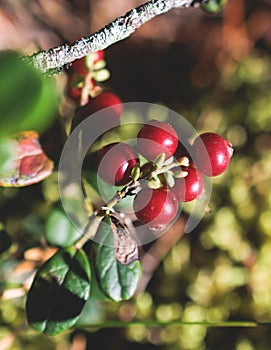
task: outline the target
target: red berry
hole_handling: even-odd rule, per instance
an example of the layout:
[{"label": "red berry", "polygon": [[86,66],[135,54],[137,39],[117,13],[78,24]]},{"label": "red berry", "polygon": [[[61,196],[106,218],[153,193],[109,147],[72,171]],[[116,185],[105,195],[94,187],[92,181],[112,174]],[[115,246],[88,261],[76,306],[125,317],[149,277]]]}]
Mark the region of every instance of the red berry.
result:
[{"label": "red berry", "polygon": [[93,62],[95,63],[99,61],[104,59],[104,51],[102,50],[100,50],[92,53],[93,57]]},{"label": "red berry", "polygon": [[115,93],[108,91],[104,91],[99,94],[99,95],[92,99],[88,105],[87,109],[90,115],[101,110],[105,108],[110,107],[110,112],[119,120],[121,114],[123,110],[123,105],[121,100]]},{"label": "red berry", "polygon": [[68,76],[67,87],[66,89],[68,97],[75,101],[79,101],[81,97],[81,93],[83,84],[83,79],[85,79],[76,73],[72,73]]},{"label": "red berry", "polygon": [[76,60],[72,62],[70,69],[72,73],[73,72],[76,73],[82,76],[83,77],[88,73],[88,69],[86,65],[86,57],[82,57],[82,58]]},{"label": "red berry", "polygon": [[99,50],[99,51],[91,53],[87,56],[83,57],[72,62],[70,69],[70,72],[73,72],[78,74],[84,77],[89,71],[88,63],[91,61],[93,65],[99,61],[104,59],[104,52],[103,50]]},{"label": "red berry", "polygon": [[113,143],[104,147],[99,151],[98,158],[98,173],[101,178],[106,182],[112,185],[121,186],[127,184],[131,179],[131,171],[134,166],[138,163],[138,159],[135,154],[131,147],[123,143]]},{"label": "red berry", "polygon": [[167,159],[173,155],[177,149],[178,143],[178,137],[176,132],[170,124],[162,122],[155,120],[150,120],[139,132],[137,136],[137,143],[139,151],[144,157],[151,161],[152,161],[158,156],[162,153],[165,153]]},{"label": "red berry", "polygon": [[176,195],[171,191],[165,188],[153,189],[147,188],[139,191],[134,199],[133,206],[136,217],[143,223],[147,225],[150,229],[155,230],[160,230],[165,229],[168,224],[176,217],[178,210],[178,201]]},{"label": "red berry", "polygon": [[203,177],[201,173],[195,169],[191,167],[187,167],[189,168],[184,168],[183,170],[188,172],[187,176],[183,178],[179,178],[175,179],[175,183],[172,189],[176,195],[179,200],[183,202],[188,202],[193,200],[199,197],[201,194],[203,190],[204,186],[204,181]]},{"label": "red berry", "polygon": [[220,136],[214,133],[209,132],[199,135],[194,142],[193,146],[195,157],[195,165],[199,171],[208,176],[215,176],[219,175],[225,171],[229,165],[230,159],[233,153],[233,149],[231,143]]}]

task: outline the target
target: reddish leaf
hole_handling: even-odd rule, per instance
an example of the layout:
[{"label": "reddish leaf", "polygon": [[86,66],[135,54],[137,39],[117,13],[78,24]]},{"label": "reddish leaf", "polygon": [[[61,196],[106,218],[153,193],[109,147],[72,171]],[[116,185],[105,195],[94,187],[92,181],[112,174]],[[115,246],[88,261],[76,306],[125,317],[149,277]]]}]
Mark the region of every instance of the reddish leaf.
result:
[{"label": "reddish leaf", "polygon": [[0,186],[11,187],[20,187],[30,185],[41,181],[50,175],[53,169],[53,163],[46,155],[40,145],[38,138],[38,134],[33,131],[25,131],[17,134],[12,138],[17,141],[16,152],[14,155],[14,166],[11,172],[3,174],[1,174],[0,181]]}]

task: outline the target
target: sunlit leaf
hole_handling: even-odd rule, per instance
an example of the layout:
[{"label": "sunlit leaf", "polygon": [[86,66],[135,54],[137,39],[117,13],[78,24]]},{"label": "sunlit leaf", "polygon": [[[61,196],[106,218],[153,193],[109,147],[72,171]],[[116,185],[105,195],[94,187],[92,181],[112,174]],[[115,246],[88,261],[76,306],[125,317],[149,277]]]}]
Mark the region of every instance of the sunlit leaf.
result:
[{"label": "sunlit leaf", "polygon": [[0,83],[0,116],[0,135],[11,134],[9,133],[30,129],[40,131],[44,130],[51,122],[55,114],[57,103],[57,95],[54,82],[52,78],[44,77],[44,75],[28,64],[22,61],[17,54],[10,52],[5,52],[0,55],[0,74],[1,78]]},{"label": "sunlit leaf", "polygon": [[53,209],[50,214],[47,220],[46,225],[45,236],[47,241],[52,245],[60,247],[68,247],[72,245],[77,239],[79,239],[82,234],[76,228],[64,212],[58,209]]},{"label": "sunlit leaf", "polygon": [[49,335],[57,334],[66,330],[74,325],[77,321],[88,297],[90,293],[90,289],[91,269],[87,258],[83,250],[78,250],[75,248],[71,247],[66,249],[61,249],[40,268],[37,273],[27,297],[26,309],[28,322],[34,329]]}]

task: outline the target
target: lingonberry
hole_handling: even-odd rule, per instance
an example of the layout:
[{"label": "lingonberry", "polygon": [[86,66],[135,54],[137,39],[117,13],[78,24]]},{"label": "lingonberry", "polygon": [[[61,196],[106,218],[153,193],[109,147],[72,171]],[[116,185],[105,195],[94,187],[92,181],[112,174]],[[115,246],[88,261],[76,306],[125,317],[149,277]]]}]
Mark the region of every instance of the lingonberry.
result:
[{"label": "lingonberry", "polygon": [[69,73],[67,85],[66,89],[68,97],[75,101],[75,102],[79,102],[81,100],[82,90],[85,84],[87,86],[88,91],[89,89],[89,93],[95,89],[96,85],[95,80],[90,77],[86,82],[84,77],[74,72],[70,74]]},{"label": "lingonberry", "polygon": [[86,57],[82,57],[82,58],[76,60],[72,62],[70,69],[70,70],[72,73],[76,73],[84,77],[88,72],[88,68],[86,64]]},{"label": "lingonberry", "polygon": [[110,107],[110,112],[115,115],[116,118],[119,119],[121,114],[123,110],[123,105],[121,100],[118,95],[112,92],[108,91],[104,91],[99,94],[99,95],[92,99],[88,105],[87,109],[88,109],[89,113],[94,113],[108,107]]},{"label": "lingonberry", "polygon": [[177,178],[176,177],[174,186],[172,188],[178,199],[183,202],[188,202],[193,200],[199,197],[201,194],[203,190],[204,186],[204,180],[202,174],[194,168],[192,167],[183,168],[183,170],[188,172],[187,176],[183,178]]},{"label": "lingonberry", "polygon": [[92,55],[91,58],[92,56],[92,60],[94,64],[98,62],[99,61],[104,59],[104,52],[103,50],[99,50],[99,51],[94,52],[89,55],[89,56]]},{"label": "lingonberry", "polygon": [[123,143],[111,143],[100,150],[98,154],[98,173],[102,180],[112,185],[120,186],[125,185],[131,180],[131,171],[134,166],[138,163],[138,159],[133,149],[129,146]]},{"label": "lingonberry", "polygon": [[219,175],[225,171],[229,165],[229,163],[233,153],[233,149],[231,143],[219,135],[211,132],[207,132],[200,135],[195,139],[193,146],[195,157],[195,165],[199,171],[208,176],[215,176]]},{"label": "lingonberry", "polygon": [[139,191],[136,196],[133,203],[133,207],[135,214],[139,221],[147,225],[150,229],[155,230],[161,230],[165,228],[176,216],[178,211],[178,200],[176,196],[172,191],[165,188],[154,189],[146,188]]},{"label": "lingonberry", "polygon": [[99,51],[91,53],[86,56],[76,60],[72,62],[70,69],[71,72],[74,72],[84,77],[89,71],[91,68],[92,70],[92,66],[99,61],[104,59],[104,52],[103,50],[99,50]]},{"label": "lingonberry", "polygon": [[97,128],[100,126],[106,125],[107,129],[109,129],[119,124],[120,118],[123,108],[122,101],[115,93],[107,91],[102,91],[97,97],[91,98],[89,102],[85,105],[80,107],[75,111],[75,115],[72,122],[72,130],[84,120],[96,112],[106,108],[103,113],[99,117],[96,122],[98,123]]},{"label": "lingonberry", "polygon": [[175,152],[177,148],[178,144],[178,137],[176,132],[170,124],[156,120],[151,120],[146,123],[139,132],[137,136],[137,143],[139,152],[146,158],[151,161],[164,152],[166,156],[166,159],[172,156]]}]

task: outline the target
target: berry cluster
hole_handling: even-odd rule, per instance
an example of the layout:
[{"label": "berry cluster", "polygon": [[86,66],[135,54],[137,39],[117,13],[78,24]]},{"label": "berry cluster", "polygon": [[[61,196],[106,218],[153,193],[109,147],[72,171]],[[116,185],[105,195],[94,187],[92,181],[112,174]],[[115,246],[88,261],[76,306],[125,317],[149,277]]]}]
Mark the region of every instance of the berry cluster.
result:
[{"label": "berry cluster", "polygon": [[110,78],[110,74],[106,67],[106,63],[103,50],[91,53],[84,57],[76,60],[72,63],[67,72],[68,76],[66,88],[66,94],[78,107],[75,112],[75,115],[73,119],[72,130],[83,120],[92,114],[93,114],[108,107],[112,107],[106,111],[110,122],[114,121],[118,123],[123,109],[121,100],[118,95],[113,92],[104,90],[100,83]]},{"label": "berry cluster", "polygon": [[[179,203],[193,201],[204,194],[204,176],[216,176],[223,173],[228,167],[233,151],[232,144],[215,133],[204,133],[197,137],[191,147],[190,153],[179,143],[177,132],[170,124],[151,119],[139,131],[137,135],[137,144],[135,148],[122,142],[109,144],[99,151],[98,160],[98,175],[106,182],[114,186],[136,187],[136,193],[133,203],[134,212],[138,220],[147,225],[150,229],[157,230],[163,229],[177,216]],[[138,159],[144,159],[142,165]]]},{"label": "berry cluster", "polygon": [[105,67],[104,52],[103,50],[91,53],[84,57],[76,60],[72,63],[68,71],[68,78],[66,90],[68,97],[80,105],[84,105],[88,102],[90,98],[98,95],[100,91],[100,87],[96,84],[109,78],[109,71]]}]

